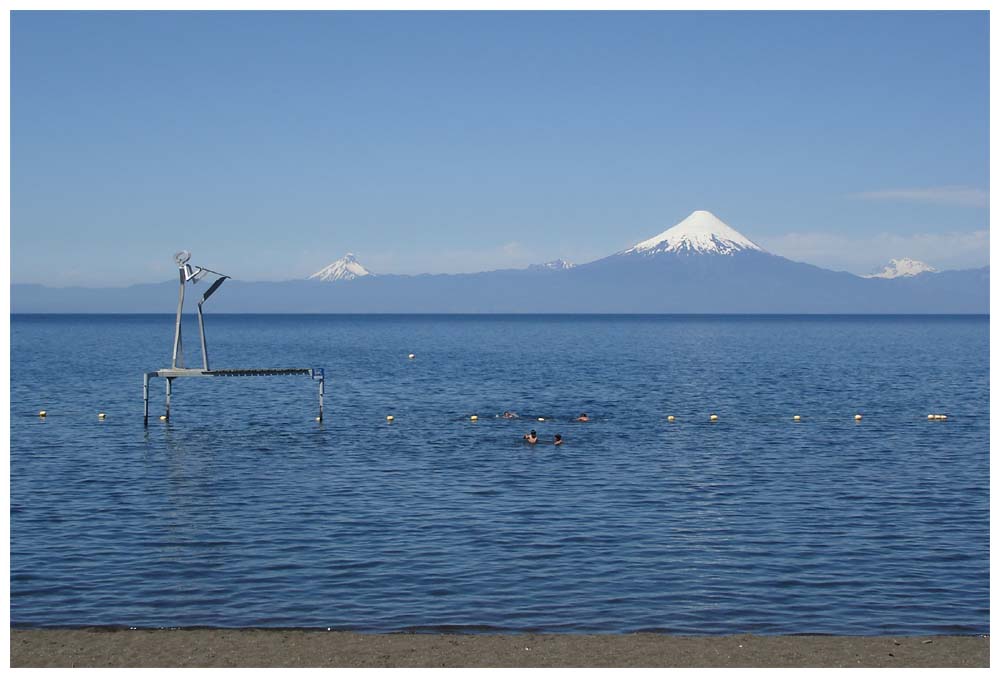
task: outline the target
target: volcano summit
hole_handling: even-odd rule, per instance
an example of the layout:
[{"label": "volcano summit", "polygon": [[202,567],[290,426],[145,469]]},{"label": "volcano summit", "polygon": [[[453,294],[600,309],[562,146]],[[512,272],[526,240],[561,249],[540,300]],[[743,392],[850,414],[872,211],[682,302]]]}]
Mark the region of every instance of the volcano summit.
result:
[{"label": "volcano summit", "polygon": [[647,256],[664,253],[687,254],[708,254],[731,255],[743,251],[765,251],[759,246],[708,211],[698,210],[673,227],[626,250],[621,254],[631,254]]}]

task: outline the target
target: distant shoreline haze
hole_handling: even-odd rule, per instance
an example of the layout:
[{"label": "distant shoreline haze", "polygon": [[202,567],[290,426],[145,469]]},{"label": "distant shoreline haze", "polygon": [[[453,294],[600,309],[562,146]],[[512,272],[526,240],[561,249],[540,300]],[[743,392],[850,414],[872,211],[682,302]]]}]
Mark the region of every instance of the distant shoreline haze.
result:
[{"label": "distant shoreline haze", "polygon": [[[305,279],[271,282],[228,281],[206,305],[206,312],[251,313],[561,313],[882,314],[980,314],[989,312],[989,268],[939,272],[925,263],[905,258],[893,259],[882,272],[868,276],[832,271],[772,254],[707,211],[696,211],[672,228],[617,253],[580,265],[560,260],[523,268],[459,274],[382,275],[368,270],[350,253]],[[131,313],[170,312],[176,305],[175,280],[116,288],[54,288],[36,284],[11,285],[12,313]],[[209,283],[192,287],[189,293],[198,299]],[[204,264],[212,265],[207,252]],[[202,261],[196,251],[193,262]]]}]

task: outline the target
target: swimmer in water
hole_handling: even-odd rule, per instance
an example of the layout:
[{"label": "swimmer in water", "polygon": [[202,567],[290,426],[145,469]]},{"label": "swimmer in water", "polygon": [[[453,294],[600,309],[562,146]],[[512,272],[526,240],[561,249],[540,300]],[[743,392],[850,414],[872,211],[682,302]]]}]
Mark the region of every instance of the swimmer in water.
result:
[{"label": "swimmer in water", "polygon": [[582,413],[573,421],[580,422],[589,422],[589,418],[587,414],[586,413]]},{"label": "swimmer in water", "polygon": [[535,430],[531,430],[529,433],[524,435],[523,438],[526,441],[531,444],[537,443],[538,439],[537,434]]},{"label": "swimmer in water", "polygon": [[555,434],[554,441],[554,445],[558,446],[562,444],[563,440],[561,434]]},{"label": "swimmer in water", "polygon": [[502,418],[507,419],[515,419],[520,417],[518,416],[516,412],[508,411],[504,411],[502,415],[501,414]]}]

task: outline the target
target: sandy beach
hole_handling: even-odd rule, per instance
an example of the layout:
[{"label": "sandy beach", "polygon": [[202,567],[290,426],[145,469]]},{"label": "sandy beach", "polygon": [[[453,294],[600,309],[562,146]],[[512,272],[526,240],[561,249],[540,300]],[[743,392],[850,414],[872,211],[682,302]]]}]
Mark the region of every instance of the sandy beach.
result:
[{"label": "sandy beach", "polygon": [[218,629],[138,630],[78,629],[11,629],[11,667],[747,667],[989,667],[989,636],[859,637],[835,636],[731,636],[691,637],[654,634],[596,635],[532,635],[374,634],[304,630]]}]

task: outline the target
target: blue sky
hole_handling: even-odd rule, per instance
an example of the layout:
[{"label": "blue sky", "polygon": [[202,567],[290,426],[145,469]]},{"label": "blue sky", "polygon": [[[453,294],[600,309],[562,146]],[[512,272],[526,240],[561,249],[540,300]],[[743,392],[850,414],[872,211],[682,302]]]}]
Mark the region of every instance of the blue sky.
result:
[{"label": "blue sky", "polygon": [[919,257],[942,269],[988,264],[988,13],[500,12],[442,13],[285,12],[141,13],[14,12],[11,33],[11,280],[62,285],[118,285],[172,278],[172,252],[190,248],[195,262],[249,281],[304,277],[350,250],[376,273],[454,272],[516,267],[561,257],[580,263],[623,249],[672,225],[696,209],[707,209],[776,254],[841,270],[869,273],[892,256]]}]

